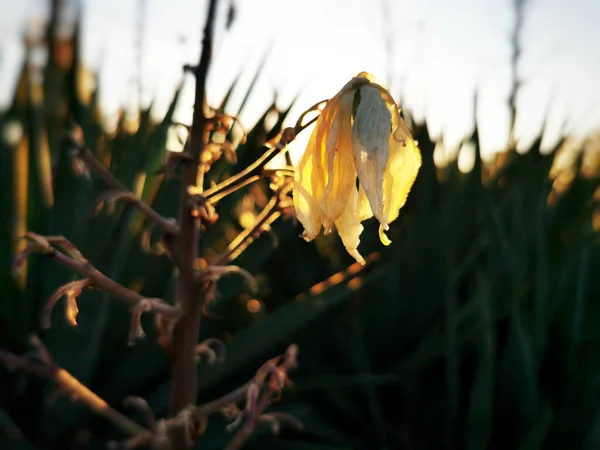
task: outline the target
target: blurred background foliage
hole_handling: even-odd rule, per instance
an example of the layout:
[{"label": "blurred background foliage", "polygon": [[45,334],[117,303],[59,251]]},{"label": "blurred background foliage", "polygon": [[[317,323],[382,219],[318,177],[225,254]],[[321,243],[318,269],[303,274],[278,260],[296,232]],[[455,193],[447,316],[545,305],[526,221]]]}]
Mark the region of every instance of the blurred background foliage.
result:
[{"label": "blurred background foliage", "polygon": [[[599,173],[591,155],[569,145],[568,135],[550,153],[541,153],[539,139],[525,153],[508,150],[487,163],[480,159],[477,129],[466,139],[462,150],[472,153],[472,169],[459,171],[457,160],[435,165],[441,147],[429,138],[426,124],[412,124],[423,154],[423,167],[400,219],[391,226],[392,245],[384,249],[378,241],[375,223],[367,222],[361,251],[373,262],[359,273],[336,237],[321,237],[309,245],[299,238],[300,228],[293,220],[277,222],[236,261],[257,277],[260,291],[253,296],[235,276],[219,281],[219,299],[203,322],[201,338],[216,337],[227,343],[227,360],[214,366],[199,363],[199,403],[219,397],[247,380],[266,359],[277,355],[293,342],[300,346],[300,367],[276,408],[293,414],[305,423],[304,433],[285,430],[276,438],[265,428],[250,441],[246,448],[333,449],[600,449],[600,293],[596,203]],[[45,235],[66,235],[100,271],[147,297],[173,298],[170,269],[166,256],[146,253],[140,245],[145,225],[142,215],[126,205],[96,205],[96,199],[107,187],[73,159],[64,133],[72,119],[82,125],[86,144],[122,182],[167,217],[177,215],[179,181],[158,171],[166,158],[167,138],[179,92],[162,122],[152,122],[148,106],[134,121],[122,114],[115,129],[107,132],[88,70],[79,63],[78,35],[60,39],[53,34],[53,16],[44,42],[28,42],[28,55],[46,45],[49,57],[43,67],[26,58],[11,107],[0,114],[0,204],[2,216],[0,223],[0,347],[22,354],[29,350],[28,336],[38,333],[58,363],[119,410],[141,421],[138,414],[121,406],[126,395],[143,395],[159,417],[167,412],[170,365],[156,341],[151,317],[146,318],[147,339],[127,347],[128,309],[101,292],[86,292],[80,299],[79,326],[69,327],[58,303],[50,331],[40,329],[40,312],[52,292],[75,275],[40,257],[30,257],[23,273],[11,274],[12,257],[24,244],[15,239],[29,230]],[[114,428],[75,402],[57,395],[47,381],[1,368],[0,373],[0,449],[53,449],[104,448],[108,440],[123,438]],[[218,204],[219,221],[203,236],[201,253],[208,257],[219,251],[258,214],[271,195],[266,180],[235,193]],[[221,161],[209,174],[216,182],[246,166],[264,151],[263,144],[280,131],[287,113],[271,106],[248,133],[246,142],[237,148],[237,164]],[[215,414],[197,448],[218,450],[228,439],[224,420]]]}]

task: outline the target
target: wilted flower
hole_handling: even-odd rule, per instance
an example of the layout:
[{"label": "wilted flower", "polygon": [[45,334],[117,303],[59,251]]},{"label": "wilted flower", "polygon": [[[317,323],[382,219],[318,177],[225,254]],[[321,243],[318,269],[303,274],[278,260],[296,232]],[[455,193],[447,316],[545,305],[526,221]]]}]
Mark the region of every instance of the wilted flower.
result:
[{"label": "wilted flower", "polygon": [[323,226],[325,235],[335,226],[347,250],[357,260],[364,265],[364,260],[357,250],[363,228],[361,222],[373,216],[380,222],[379,235],[384,246],[392,243],[384,233],[397,217],[415,180],[421,164],[420,152],[400,114],[399,108],[387,90],[368,73],[362,72],[348,82],[336,96],[329,100],[318,119],[305,151],[295,170],[294,204],[297,216],[305,229],[302,237],[309,242],[317,236]]}]

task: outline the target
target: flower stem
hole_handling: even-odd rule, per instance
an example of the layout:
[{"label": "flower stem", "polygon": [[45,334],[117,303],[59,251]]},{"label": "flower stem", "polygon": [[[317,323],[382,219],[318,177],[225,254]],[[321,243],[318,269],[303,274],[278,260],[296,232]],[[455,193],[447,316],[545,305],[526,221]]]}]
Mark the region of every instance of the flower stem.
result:
[{"label": "flower stem", "polygon": [[193,215],[193,207],[188,200],[188,187],[197,185],[199,172],[199,157],[206,142],[205,131],[207,120],[204,111],[206,79],[212,55],[212,46],[217,0],[210,0],[205,24],[201,55],[198,66],[192,69],[196,77],[195,104],[190,142],[190,158],[183,162],[182,199],[180,218],[180,232],[175,238],[173,251],[178,265],[177,272],[177,300],[183,315],[174,328],[173,337],[173,350],[171,405],[171,415],[175,415],[188,406],[195,404],[197,389],[197,378],[195,356],[195,350],[199,335],[201,306],[200,288],[195,279],[194,262],[197,257],[200,226],[199,219]]}]

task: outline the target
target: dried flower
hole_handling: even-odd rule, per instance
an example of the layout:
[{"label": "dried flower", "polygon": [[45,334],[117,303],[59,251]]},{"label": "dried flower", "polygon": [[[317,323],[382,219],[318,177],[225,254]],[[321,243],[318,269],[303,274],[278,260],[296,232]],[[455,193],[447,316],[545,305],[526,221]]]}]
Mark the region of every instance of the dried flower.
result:
[{"label": "dried flower", "polygon": [[383,232],[389,229],[389,224],[398,217],[400,208],[404,205],[421,165],[421,154],[406,125],[400,116],[400,110],[387,90],[368,73],[362,72],[346,84],[336,96],[329,100],[317,122],[306,149],[295,170],[294,204],[297,216],[305,229],[302,237],[309,242],[317,236],[323,226],[325,235],[335,226],[346,249],[359,262],[364,265],[364,260],[357,250],[363,228],[361,222],[373,216],[380,222],[379,235],[384,246],[392,243]]}]

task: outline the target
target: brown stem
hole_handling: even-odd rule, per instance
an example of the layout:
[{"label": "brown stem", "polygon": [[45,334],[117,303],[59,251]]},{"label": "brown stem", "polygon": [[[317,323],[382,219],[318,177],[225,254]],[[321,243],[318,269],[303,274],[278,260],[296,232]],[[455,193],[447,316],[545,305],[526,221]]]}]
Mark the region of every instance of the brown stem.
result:
[{"label": "brown stem", "polygon": [[174,350],[172,372],[171,414],[175,415],[189,405],[195,404],[197,388],[197,379],[195,357],[195,350],[199,334],[201,305],[199,287],[195,279],[194,264],[198,254],[199,220],[193,213],[193,205],[188,200],[188,187],[197,185],[199,165],[199,157],[206,142],[205,131],[207,120],[204,113],[206,79],[212,55],[212,44],[217,0],[210,0],[205,24],[201,55],[198,66],[193,69],[196,78],[195,103],[190,140],[190,159],[183,162],[182,204],[180,216],[180,232],[174,241],[174,252],[178,263],[177,300],[182,312],[182,317],[175,326],[173,337],[173,346]]},{"label": "brown stem", "polygon": [[245,169],[239,173],[211,188],[206,190],[203,195],[208,200],[214,202],[223,197],[222,193],[230,190],[234,186],[249,184],[247,180],[251,179],[253,182],[259,177],[265,165],[277,156],[283,148],[278,146],[269,149],[257,160]]},{"label": "brown stem", "polygon": [[[257,160],[241,172],[206,190],[202,195],[205,200],[215,203],[225,196],[239,188],[259,179],[265,172],[264,167],[284,150],[288,144],[294,140],[299,133],[316,121],[318,117],[316,117],[303,124],[300,119],[295,126],[284,129],[275,145],[271,144],[271,147]],[[302,117],[307,113],[315,109],[321,102],[315,105],[305,112]]]},{"label": "brown stem", "polygon": [[[290,384],[289,377],[289,371],[297,367],[297,346],[293,344],[287,350],[281,362],[277,364],[277,358],[267,362],[259,371],[254,381],[256,382],[263,378],[262,388],[255,384],[255,395],[246,395],[247,402],[244,410],[245,420],[242,426],[235,434],[228,444],[226,445],[225,450],[236,450],[242,447],[252,434],[256,428],[261,422],[263,412],[272,403],[273,399],[279,396],[283,387]],[[271,416],[271,421],[277,422],[276,416]],[[302,427],[302,423],[294,419],[293,421]],[[247,393],[250,394],[251,390],[247,389]]]},{"label": "brown stem", "polygon": [[255,425],[251,420],[245,422],[243,426],[237,431],[232,439],[228,443],[224,450],[236,450],[242,447],[244,444],[250,437],[254,431]]},{"label": "brown stem", "polygon": [[105,401],[81,383],[68,372],[60,367],[45,364],[41,364],[0,349],[0,362],[10,369],[15,370],[21,370],[35,375],[39,377],[53,381],[61,392],[67,394],[70,398],[75,399],[85,405],[90,409],[111,422],[115,427],[132,436],[148,435],[151,432],[114,409]]},{"label": "brown stem", "polygon": [[135,207],[150,220],[162,228],[167,233],[176,235],[179,231],[177,224],[158,213],[134,194],[109,171],[93,154],[89,149],[81,145],[78,138],[75,139],[79,146],[78,153],[79,157],[83,160],[88,167],[92,170],[112,189],[117,192],[115,197],[131,204]]},{"label": "brown stem", "polygon": [[245,250],[254,240],[257,234],[260,234],[265,228],[276,220],[281,214],[279,210],[279,200],[275,195],[257,217],[254,225],[244,230],[229,244],[228,248],[215,259],[212,263],[214,265],[225,265],[231,262]]},{"label": "brown stem", "polygon": [[[272,369],[275,368],[279,371],[280,381],[285,381],[289,375],[288,372],[297,366],[297,346],[293,343],[287,350],[285,354],[280,357],[271,359],[261,366],[253,379],[229,393],[217,399],[193,408],[192,413],[193,418],[197,421],[202,417],[214,412],[218,411],[229,405],[238,403],[247,398],[249,389],[254,385],[259,384],[265,384],[267,371],[268,368]],[[283,360],[277,365],[278,360]],[[266,386],[267,391],[270,392],[268,387]]]},{"label": "brown stem", "polygon": [[199,406],[194,409],[194,413],[197,417],[204,416],[221,409],[228,405],[240,402],[246,397],[246,393],[248,389],[253,382],[253,379],[233,391],[217,399]]},{"label": "brown stem", "polygon": [[178,317],[180,313],[178,308],[159,299],[148,299],[116,282],[102,273],[86,260],[76,260],[52,248],[45,250],[44,254],[64,266],[80,274],[89,280],[91,285],[108,293],[116,298],[127,302],[133,306],[146,302],[149,303],[147,310],[170,317]]},{"label": "brown stem", "polygon": [[[155,418],[149,417],[150,430],[153,434],[136,436],[122,443],[118,448],[129,449],[138,448],[142,446],[154,446],[151,448],[162,448],[177,449],[188,448],[203,431],[208,415],[246,400],[246,406],[243,412],[236,407],[240,421],[245,417],[252,426],[251,433],[260,421],[278,425],[278,422],[287,422],[301,429],[302,424],[296,419],[284,413],[272,413],[265,417],[262,413],[269,405],[274,398],[278,397],[282,388],[291,384],[288,377],[289,371],[297,367],[297,346],[293,343],[283,355],[272,359],[263,364],[256,373],[253,379],[223,397],[196,407],[191,406],[183,409],[175,416],[157,421],[155,426],[151,426]],[[134,399],[134,404],[142,410],[148,409],[145,400]]]},{"label": "brown stem", "polygon": [[267,227],[283,214],[287,208],[286,204],[291,202],[286,196],[293,187],[293,183],[289,182],[284,182],[277,190],[257,217],[255,222],[252,226],[245,229],[228,245],[227,249],[210,262],[215,266],[221,266],[226,265],[239,256],[254,240],[259,235],[269,228]]},{"label": "brown stem", "polygon": [[131,435],[139,435],[148,434],[149,431],[127,417],[110,407],[106,401],[105,401],[80,382],[68,372],[62,368],[58,368],[54,373],[53,380],[58,386],[62,390],[69,393],[73,397],[84,404],[93,411],[105,418],[123,431]]},{"label": "brown stem", "polygon": [[227,186],[222,186],[217,189],[208,195],[203,195],[210,203],[215,204],[223,198],[244,187],[262,178],[258,175],[253,175],[251,176],[245,176],[239,179],[234,183],[227,183],[226,179]]}]

